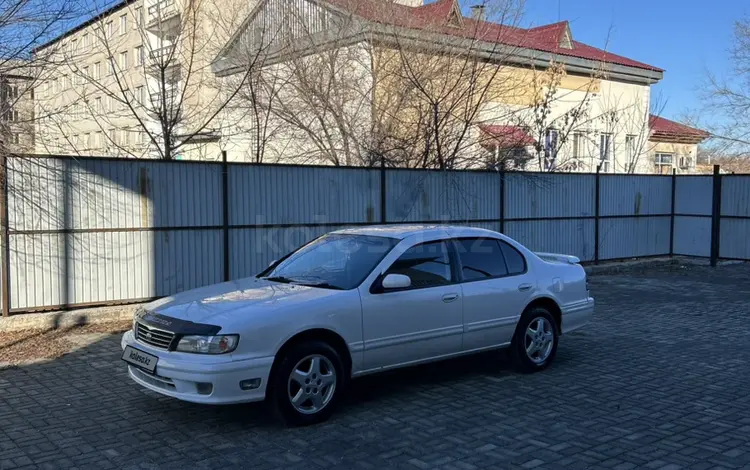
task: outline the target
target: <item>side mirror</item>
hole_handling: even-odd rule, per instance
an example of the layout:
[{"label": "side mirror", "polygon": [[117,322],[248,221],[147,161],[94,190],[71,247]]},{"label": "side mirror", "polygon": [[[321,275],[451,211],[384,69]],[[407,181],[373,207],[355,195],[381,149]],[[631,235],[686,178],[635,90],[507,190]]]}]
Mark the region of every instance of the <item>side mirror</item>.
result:
[{"label": "side mirror", "polygon": [[411,280],[408,275],[398,274],[389,274],[382,280],[382,287],[385,289],[400,289],[407,288],[411,286]]}]

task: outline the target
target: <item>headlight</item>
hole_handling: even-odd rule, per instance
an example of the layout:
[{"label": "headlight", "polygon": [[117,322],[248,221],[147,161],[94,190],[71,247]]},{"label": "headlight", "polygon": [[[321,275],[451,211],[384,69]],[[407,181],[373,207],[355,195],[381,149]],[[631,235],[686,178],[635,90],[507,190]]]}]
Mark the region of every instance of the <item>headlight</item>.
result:
[{"label": "headlight", "polygon": [[182,352],[206,354],[220,354],[229,353],[236,349],[239,339],[239,335],[221,335],[217,336],[186,336],[181,339],[178,344],[176,350]]}]

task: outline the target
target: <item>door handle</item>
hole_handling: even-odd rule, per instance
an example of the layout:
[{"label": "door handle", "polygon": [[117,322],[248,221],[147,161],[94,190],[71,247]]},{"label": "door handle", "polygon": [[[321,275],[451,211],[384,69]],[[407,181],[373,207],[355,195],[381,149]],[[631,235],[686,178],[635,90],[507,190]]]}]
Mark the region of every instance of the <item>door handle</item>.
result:
[{"label": "door handle", "polygon": [[443,301],[447,303],[451,302],[457,299],[458,298],[458,294],[456,293],[453,293],[449,294],[445,294],[442,298]]},{"label": "door handle", "polygon": [[521,284],[518,286],[518,290],[522,292],[530,290],[533,286],[532,284],[524,283],[525,284]]}]

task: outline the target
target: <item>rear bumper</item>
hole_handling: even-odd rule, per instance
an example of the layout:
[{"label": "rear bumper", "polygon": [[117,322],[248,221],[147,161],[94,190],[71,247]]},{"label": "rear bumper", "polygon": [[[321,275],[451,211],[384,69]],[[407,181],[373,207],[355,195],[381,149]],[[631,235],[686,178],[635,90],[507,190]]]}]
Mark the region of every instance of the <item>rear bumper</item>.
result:
[{"label": "rear bumper", "polygon": [[562,311],[562,332],[565,334],[576,330],[584,326],[590,322],[594,312],[595,303],[593,298],[590,297],[585,300],[565,307]]},{"label": "rear bumper", "polygon": [[[159,357],[154,375],[150,374],[128,364],[128,372],[131,379],[143,387],[158,393],[185,401],[204,404],[229,404],[260,401],[264,399],[269,375],[273,361],[272,357],[236,361],[208,362],[215,358],[198,355],[179,354],[179,359],[174,359],[175,354],[136,342],[131,332],[126,332],[121,339],[121,347],[130,346]],[[251,390],[242,390],[239,385],[242,380],[260,379],[260,386]],[[194,361],[185,360],[185,356],[194,357]]]}]

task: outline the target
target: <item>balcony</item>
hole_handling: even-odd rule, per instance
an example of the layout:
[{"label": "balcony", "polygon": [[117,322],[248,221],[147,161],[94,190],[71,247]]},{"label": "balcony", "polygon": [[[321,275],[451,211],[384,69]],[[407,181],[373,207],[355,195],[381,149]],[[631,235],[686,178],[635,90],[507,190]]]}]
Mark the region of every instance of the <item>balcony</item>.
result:
[{"label": "balcony", "polygon": [[154,34],[166,33],[180,27],[180,11],[175,0],[159,0],[155,3],[147,8],[147,17],[146,28]]},{"label": "balcony", "polygon": [[151,50],[149,54],[150,60],[155,64],[165,64],[165,65],[169,62],[174,62],[176,53],[175,49],[175,45],[171,45]]},{"label": "balcony", "polygon": [[146,66],[145,70],[150,76],[156,78],[160,83],[163,75],[164,81],[167,85],[171,85],[177,83],[181,80],[182,68],[178,58],[173,58],[170,62],[152,61]]},{"label": "balcony", "polygon": [[[166,104],[167,109],[171,108],[180,104],[181,94],[181,89],[177,88],[171,88],[166,90],[165,94]],[[151,106],[155,109],[160,109],[162,105],[162,93],[158,91],[156,92],[150,93]]]}]

